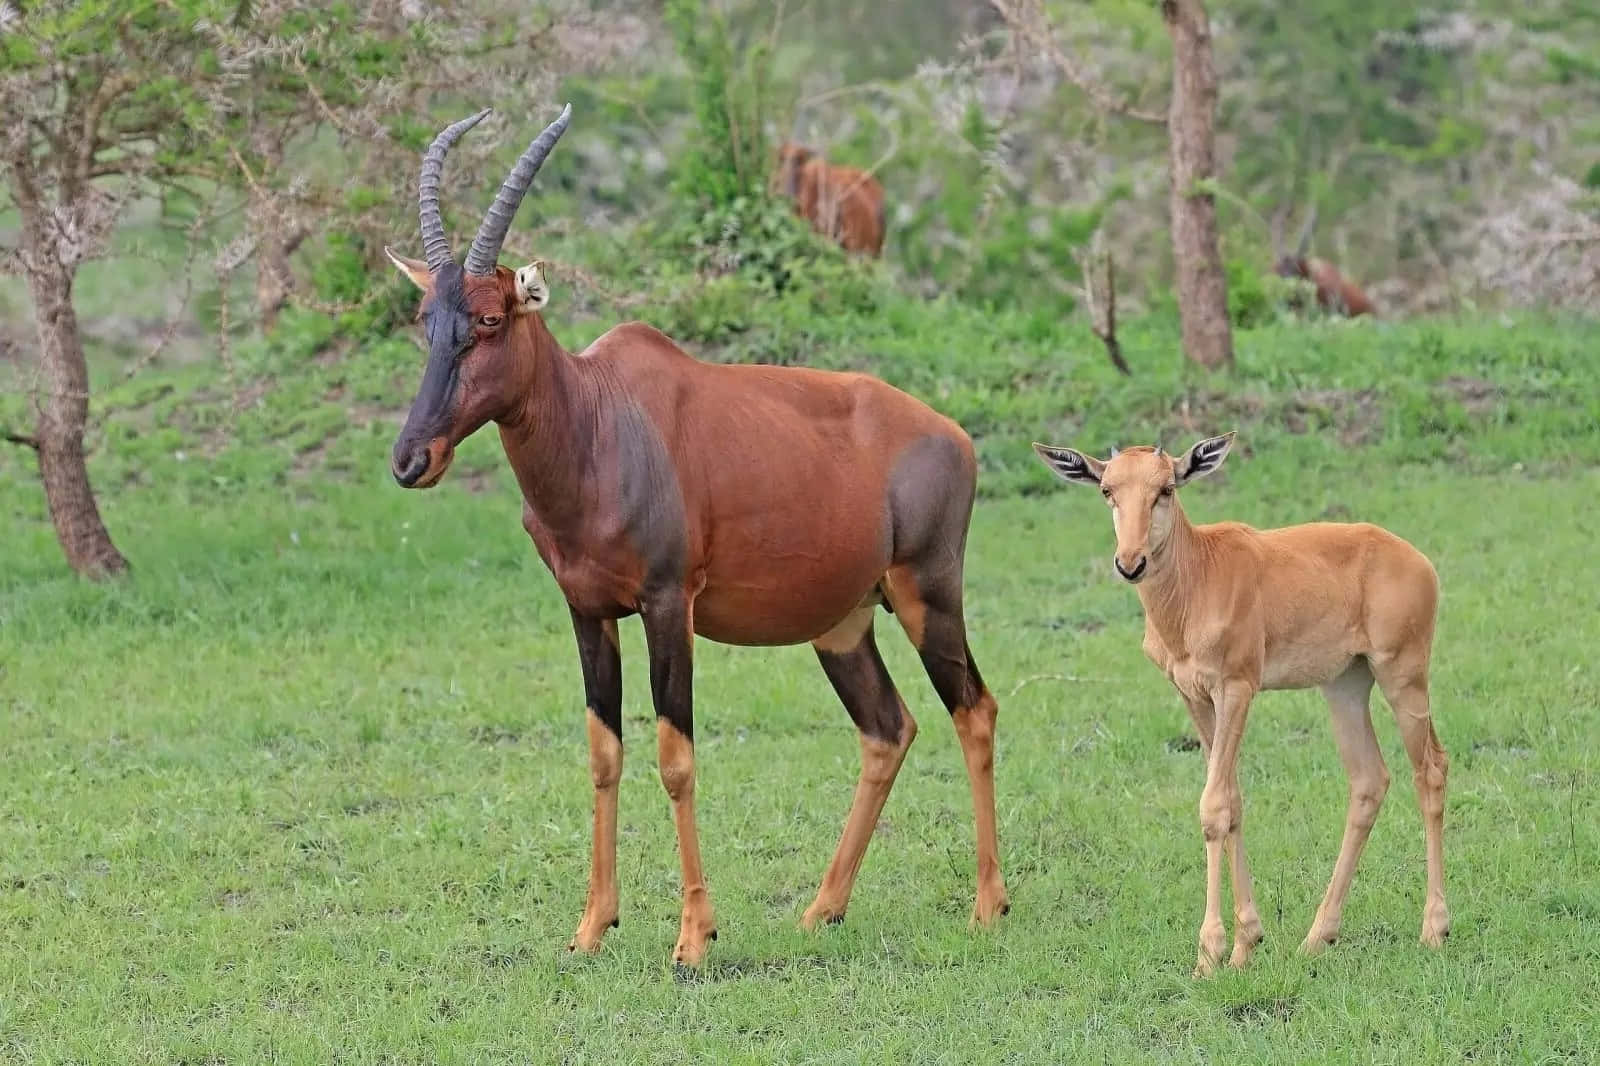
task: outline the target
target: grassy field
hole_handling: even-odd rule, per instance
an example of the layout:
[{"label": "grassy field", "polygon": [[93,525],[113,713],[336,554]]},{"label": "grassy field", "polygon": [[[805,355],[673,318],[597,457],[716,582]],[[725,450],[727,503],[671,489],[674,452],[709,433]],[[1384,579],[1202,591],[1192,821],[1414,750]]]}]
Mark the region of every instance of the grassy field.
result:
[{"label": "grassy field", "polygon": [[[624,622],[628,760],[622,788],[622,923],[596,959],[565,954],[586,888],[590,801],[579,674],[564,607],[519,528],[516,494],[490,439],[470,442],[443,488],[421,496],[393,488],[382,461],[418,359],[404,340],[316,358],[282,340],[240,355],[243,378],[226,389],[179,370],[108,389],[94,459],[109,523],[137,569],[129,581],[98,588],[65,577],[21,455],[0,457],[0,703],[5,719],[0,859],[0,1060],[32,1063],[927,1062],[1592,1062],[1600,1052],[1600,688],[1593,519],[1596,399],[1578,326],[1525,333],[1494,325],[1244,337],[1241,373],[1225,388],[1158,371],[1116,388],[1090,349],[1068,356],[1004,319],[975,369],[912,365],[915,339],[863,332],[864,360],[975,424],[994,494],[979,503],[968,561],[973,651],[1001,700],[997,771],[1002,850],[1014,910],[995,933],[968,932],[973,879],[971,811],[956,738],[897,627],[884,617],[879,642],[922,729],[874,839],[845,925],[808,935],[796,925],[838,837],[857,769],[856,736],[807,649],[698,648],[699,803],[703,848],[721,934],[702,973],[679,975],[668,962],[679,908],[673,833],[656,766],[639,624]],[[1436,726],[1452,758],[1446,844],[1453,936],[1442,954],[1417,947],[1424,874],[1421,827],[1403,749],[1381,699],[1374,718],[1395,782],[1361,866],[1338,945],[1316,961],[1297,956],[1338,847],[1346,791],[1319,695],[1267,694],[1257,703],[1241,764],[1248,839],[1268,939],[1247,971],[1191,981],[1205,865],[1195,811],[1204,772],[1180,703],[1140,653],[1138,601],[1112,578],[1105,509],[1014,454],[1032,433],[1092,448],[1223,418],[1244,426],[1243,444],[1219,475],[1185,492],[1190,516],[1270,525],[1327,517],[1372,519],[1411,539],[1433,557],[1445,586],[1434,678]]]}]

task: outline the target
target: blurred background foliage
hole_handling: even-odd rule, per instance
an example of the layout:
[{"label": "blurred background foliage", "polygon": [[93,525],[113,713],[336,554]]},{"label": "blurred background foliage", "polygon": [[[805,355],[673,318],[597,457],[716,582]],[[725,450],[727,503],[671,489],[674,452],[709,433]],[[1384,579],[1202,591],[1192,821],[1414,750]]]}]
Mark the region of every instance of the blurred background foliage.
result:
[{"label": "blurred background foliage", "polygon": [[[1171,248],[1166,236],[1166,139],[1162,127],[1105,112],[989,5],[962,0],[755,2],[751,0],[475,0],[447,11],[403,1],[337,9],[307,32],[295,61],[339,76],[308,79],[323,95],[269,152],[260,143],[273,109],[222,109],[214,94],[184,89],[195,152],[217,161],[215,181],[148,185],[128,204],[103,261],[86,266],[77,291],[93,358],[136,359],[168,331],[161,360],[212,359],[220,321],[242,338],[272,317],[253,306],[252,284],[266,259],[238,246],[251,225],[250,185],[217,148],[255,145],[259,180],[279,208],[255,214],[272,232],[292,213],[307,233],[287,251],[296,301],[338,315],[354,330],[385,331],[410,317],[412,297],[381,268],[383,243],[414,252],[415,153],[442,123],[486,104],[498,113],[452,156],[445,178],[447,219],[469,230],[513,155],[567,98],[577,118],[514,227],[506,254],[553,260],[560,308],[614,315],[644,312],[686,342],[728,343],[764,313],[760,301],[788,293],[819,313],[940,297],[1062,321],[1082,312],[1081,254],[1095,237],[1115,255],[1123,315],[1171,310]],[[1389,315],[1513,306],[1593,306],[1594,242],[1540,243],[1546,235],[1594,231],[1600,185],[1600,8],[1573,0],[1484,0],[1443,9],[1413,3],[1214,0],[1210,6],[1220,86],[1218,193],[1233,320],[1245,327],[1282,315],[1284,286],[1269,275],[1273,213],[1319,208],[1313,249],[1368,286]],[[1169,92],[1170,50],[1157,3],[1052,1],[1043,5],[1058,51],[1114,96],[1159,115]],[[768,193],[772,152],[790,137],[876,175],[887,191],[888,238],[882,264],[853,262],[813,235]],[[34,332],[19,279],[0,278],[5,357],[22,365]],[[21,62],[29,5],[6,4],[7,64]],[[298,15],[264,4],[222,4],[241,20],[276,18],[274,34],[290,33]],[[284,115],[305,101],[300,82],[270,70]],[[15,212],[0,198],[0,246],[14,236]],[[188,272],[194,292],[180,303],[175,282]]]}]

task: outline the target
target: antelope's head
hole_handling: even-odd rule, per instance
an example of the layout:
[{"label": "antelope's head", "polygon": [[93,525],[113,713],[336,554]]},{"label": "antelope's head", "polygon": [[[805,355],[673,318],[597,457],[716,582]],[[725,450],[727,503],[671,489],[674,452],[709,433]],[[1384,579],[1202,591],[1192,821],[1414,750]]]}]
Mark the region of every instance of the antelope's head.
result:
[{"label": "antelope's head", "polygon": [[1282,240],[1282,230],[1287,217],[1287,208],[1280,210],[1273,220],[1272,237],[1275,259],[1274,271],[1279,277],[1310,279],[1310,270],[1307,256],[1317,217],[1317,207],[1313,204],[1310,208],[1302,226],[1295,249],[1291,252],[1287,250]]},{"label": "antelope's head", "polygon": [[429,350],[421,384],[392,451],[392,474],[406,488],[429,488],[442,478],[459,443],[489,421],[505,417],[525,394],[527,356],[534,342],[532,323],[550,295],[540,260],[513,271],[496,264],[510,224],[537,171],[570,121],[570,104],[527,148],[510,172],[480,226],[463,263],[456,264],[443,226],[439,203],[439,179],[445,155],[455,142],[490,113],[488,109],[444,128],[424,154],[419,180],[419,213],[424,262],[405,258],[385,248],[392,263],[422,291],[421,318]]},{"label": "antelope's head", "polygon": [[813,150],[793,141],[785,141],[777,148],[777,164],[772,183],[774,190],[787,197],[794,198],[798,196],[801,170],[814,155]]},{"label": "antelope's head", "polygon": [[1221,467],[1236,434],[1230,433],[1200,441],[1179,457],[1165,453],[1159,445],[1114,451],[1111,458],[1103,461],[1071,449],[1035,443],[1033,447],[1040,458],[1062,481],[1097,487],[1110,508],[1116,539],[1114,570],[1126,581],[1136,584],[1146,576],[1152,558],[1159,558],[1182,511],[1175,499],[1176,489]]}]

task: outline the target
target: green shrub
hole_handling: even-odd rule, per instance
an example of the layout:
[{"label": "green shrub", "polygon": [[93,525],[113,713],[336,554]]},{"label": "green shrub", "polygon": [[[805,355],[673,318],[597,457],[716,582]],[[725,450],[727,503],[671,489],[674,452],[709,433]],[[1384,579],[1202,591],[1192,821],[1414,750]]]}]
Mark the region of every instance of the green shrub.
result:
[{"label": "green shrub", "polygon": [[690,74],[692,105],[697,128],[679,157],[677,191],[684,200],[722,206],[762,194],[770,161],[764,129],[767,115],[769,47],[759,42],[738,56],[722,9],[698,0],[668,0],[663,14]]}]

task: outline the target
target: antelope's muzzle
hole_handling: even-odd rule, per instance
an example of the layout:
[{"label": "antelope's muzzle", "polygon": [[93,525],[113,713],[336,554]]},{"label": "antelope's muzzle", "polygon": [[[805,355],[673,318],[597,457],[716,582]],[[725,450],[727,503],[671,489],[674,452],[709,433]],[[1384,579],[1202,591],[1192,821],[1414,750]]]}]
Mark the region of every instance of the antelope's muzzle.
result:
[{"label": "antelope's muzzle", "polygon": [[1141,554],[1131,568],[1125,568],[1119,555],[1114,557],[1114,567],[1120,576],[1130,583],[1136,584],[1141,580],[1147,570],[1148,556]]},{"label": "antelope's muzzle", "polygon": [[391,459],[391,470],[398,484],[405,488],[430,488],[441,479],[453,459],[453,448],[447,437],[434,437],[421,446],[405,442],[397,444]]}]

